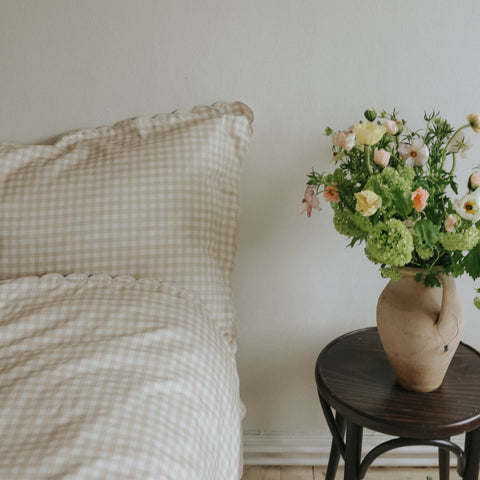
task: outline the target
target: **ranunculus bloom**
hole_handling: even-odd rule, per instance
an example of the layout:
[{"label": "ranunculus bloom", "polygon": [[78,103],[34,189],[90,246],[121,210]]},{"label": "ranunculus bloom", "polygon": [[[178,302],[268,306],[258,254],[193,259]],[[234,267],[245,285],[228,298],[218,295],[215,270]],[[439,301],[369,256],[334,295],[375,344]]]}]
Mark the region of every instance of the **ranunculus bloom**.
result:
[{"label": "ranunculus bloom", "polygon": [[359,212],[364,216],[371,216],[381,207],[382,203],[382,198],[374,192],[369,190],[364,190],[355,194],[356,200],[356,205],[355,209]]},{"label": "ranunculus bloom", "polygon": [[414,205],[413,206],[416,211],[421,212],[424,210],[428,199],[429,195],[428,191],[424,190],[423,188],[419,187],[413,192],[411,192],[411,197]]},{"label": "ranunculus bloom", "polygon": [[416,138],[412,140],[411,144],[401,143],[398,148],[399,153],[401,154],[404,160],[406,165],[411,167],[416,166],[421,166],[425,164],[428,160],[429,156],[429,152],[428,148],[424,143],[424,141],[420,138]]},{"label": "ranunculus bloom", "polygon": [[304,195],[304,199],[303,197],[302,202],[298,207],[299,214],[303,214],[306,210],[307,214],[308,219],[311,217],[312,209],[314,208],[318,210],[322,210],[319,206],[319,200],[315,194],[314,190],[311,186],[307,186]]},{"label": "ranunculus bloom", "polygon": [[323,195],[325,200],[329,202],[339,202],[340,200],[338,189],[336,186],[336,182],[335,184],[327,186],[325,190]]},{"label": "ranunculus bloom", "polygon": [[463,218],[471,221],[475,223],[480,219],[480,209],[479,194],[476,192],[470,192],[461,198],[454,201],[454,207],[457,213]]},{"label": "ranunculus bloom", "polygon": [[348,132],[338,132],[332,135],[332,142],[334,146],[338,146],[343,148],[344,150],[349,151],[352,149],[355,143],[355,133],[346,131]]},{"label": "ranunculus bloom", "polygon": [[480,187],[480,172],[475,172],[469,177],[468,186],[469,190],[473,191]]},{"label": "ranunculus bloom", "polygon": [[368,121],[361,123],[355,124],[353,129],[356,138],[359,143],[363,145],[373,145],[379,142],[385,133],[387,129],[383,126]]},{"label": "ranunculus bloom", "polygon": [[451,214],[449,214],[445,220],[444,224],[446,232],[453,232],[457,223],[457,220],[455,216]]},{"label": "ranunculus bloom", "polygon": [[397,122],[393,120],[387,120],[389,119],[385,120],[383,124],[389,134],[394,135],[398,133],[399,129]]},{"label": "ranunculus bloom", "polygon": [[379,165],[385,167],[388,165],[390,159],[391,153],[383,149],[379,149],[375,148],[374,155],[374,162]]},{"label": "ranunculus bloom", "polygon": [[476,113],[472,113],[467,116],[467,120],[474,131],[476,133],[480,133],[480,114]]}]

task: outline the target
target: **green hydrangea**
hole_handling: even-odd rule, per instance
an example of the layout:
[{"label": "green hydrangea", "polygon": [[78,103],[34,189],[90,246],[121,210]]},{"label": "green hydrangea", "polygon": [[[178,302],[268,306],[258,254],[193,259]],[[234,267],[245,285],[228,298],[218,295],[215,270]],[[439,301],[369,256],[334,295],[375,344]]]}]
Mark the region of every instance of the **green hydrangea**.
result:
[{"label": "green hydrangea", "polygon": [[460,251],[464,251],[471,250],[479,242],[480,238],[480,233],[478,229],[474,226],[473,226],[462,232],[444,232],[440,233],[440,241],[443,246],[446,250],[453,251],[457,250]]},{"label": "green hydrangea", "polygon": [[403,192],[410,192],[412,188],[412,183],[414,176],[414,170],[411,168],[405,168],[401,170],[397,170],[393,168],[385,168],[380,172],[370,177],[365,186],[364,189],[373,191],[378,195],[382,197],[382,211],[389,212],[394,210],[392,192],[396,190],[399,190]]},{"label": "green hydrangea", "polygon": [[402,274],[399,268],[393,267],[382,267],[380,270],[382,277],[387,278],[395,282],[400,280],[402,276]]},{"label": "green hydrangea", "polygon": [[410,262],[414,248],[412,236],[405,225],[399,219],[391,219],[378,224],[371,230],[367,240],[366,252],[368,256],[376,262],[392,266],[403,266]]},{"label": "green hydrangea", "polygon": [[341,234],[346,236],[357,237],[363,235],[370,230],[371,226],[369,219],[363,216],[357,212],[353,213],[348,210],[342,210],[335,205],[331,205],[334,211],[333,223],[336,230]]},{"label": "green hydrangea", "polygon": [[434,253],[433,249],[423,246],[417,246],[415,250],[419,257],[424,260],[427,260],[433,257]]}]

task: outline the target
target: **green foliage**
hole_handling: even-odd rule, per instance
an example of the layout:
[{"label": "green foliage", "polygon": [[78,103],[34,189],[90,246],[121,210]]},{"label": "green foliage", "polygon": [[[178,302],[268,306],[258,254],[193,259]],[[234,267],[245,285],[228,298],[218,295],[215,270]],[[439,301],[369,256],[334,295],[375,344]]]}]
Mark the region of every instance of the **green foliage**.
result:
[{"label": "green foliage", "polygon": [[[423,270],[422,281],[427,285],[439,285],[438,274],[449,274],[455,277],[467,273],[474,279],[480,278],[480,229],[480,189],[469,182],[467,193],[460,198],[450,199],[449,193],[459,194],[455,174],[456,156],[467,148],[463,130],[471,127],[476,132],[480,132],[480,115],[470,114],[467,118],[468,122],[456,129],[436,111],[424,114],[425,126],[423,130],[411,131],[395,109],[391,114],[383,111],[378,115],[374,109],[368,109],[363,113],[366,119],[344,131],[335,131],[329,127],[324,131],[332,140],[332,156],[335,167],[332,173],[319,173],[314,170],[308,175],[308,184],[318,196],[329,188],[327,197],[334,211],[334,225],[338,232],[350,239],[349,246],[366,243],[365,253],[370,260],[380,264],[383,274],[398,276],[398,267],[415,267]],[[332,188],[336,194],[332,199]]]},{"label": "green foliage", "polygon": [[477,244],[465,257],[463,261],[463,265],[467,273],[474,279],[480,278],[480,243]]}]

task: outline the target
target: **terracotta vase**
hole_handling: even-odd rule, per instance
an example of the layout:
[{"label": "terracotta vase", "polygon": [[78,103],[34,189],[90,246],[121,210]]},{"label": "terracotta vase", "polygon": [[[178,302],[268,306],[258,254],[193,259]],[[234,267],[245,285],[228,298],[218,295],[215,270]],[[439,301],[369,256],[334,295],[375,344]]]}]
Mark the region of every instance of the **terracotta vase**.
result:
[{"label": "terracotta vase", "polygon": [[434,391],[440,387],[463,333],[464,321],[463,307],[455,286],[455,280],[449,276],[439,276],[442,287],[427,287],[421,282],[415,282],[414,277],[419,270],[403,268],[401,278],[398,282],[390,281],[380,295],[377,306],[377,327],[383,347],[399,384],[409,390],[424,392]]}]

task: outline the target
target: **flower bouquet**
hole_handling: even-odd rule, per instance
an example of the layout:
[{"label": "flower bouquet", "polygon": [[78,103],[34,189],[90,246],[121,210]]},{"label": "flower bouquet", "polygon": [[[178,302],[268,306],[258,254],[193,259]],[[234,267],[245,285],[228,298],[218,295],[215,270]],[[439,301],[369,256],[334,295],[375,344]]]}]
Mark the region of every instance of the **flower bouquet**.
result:
[{"label": "flower bouquet", "polygon": [[[393,280],[401,278],[400,267],[414,267],[420,269],[415,279],[424,282],[426,286],[440,286],[438,275],[445,274],[457,277],[467,272],[475,280],[480,276],[480,170],[474,170],[469,177],[467,188],[459,196],[455,173],[457,156],[463,157],[472,144],[465,134],[467,128],[480,133],[480,114],[467,115],[467,123],[455,129],[436,112],[424,116],[426,127],[420,131],[411,131],[395,110],[391,115],[383,110],[379,116],[373,109],[364,112],[365,119],[343,131],[335,131],[328,127],[325,133],[332,138],[333,161],[336,167],[332,173],[319,173],[313,170],[309,175],[303,200],[298,210],[310,217],[313,209],[320,209],[318,195],[322,193],[333,209],[333,222],[336,230],[350,239],[349,246],[364,243],[366,257],[380,266],[382,275]],[[480,309],[480,296],[473,301]]]}]

